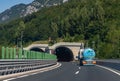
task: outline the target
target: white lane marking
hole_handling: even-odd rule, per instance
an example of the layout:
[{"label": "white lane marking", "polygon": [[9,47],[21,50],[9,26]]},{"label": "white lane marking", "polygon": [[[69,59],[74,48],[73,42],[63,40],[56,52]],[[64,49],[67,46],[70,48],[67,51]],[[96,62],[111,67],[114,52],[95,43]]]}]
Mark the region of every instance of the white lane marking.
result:
[{"label": "white lane marking", "polygon": [[39,74],[37,73],[33,73],[33,75]]},{"label": "white lane marking", "polygon": [[78,68],[81,69],[81,67]]},{"label": "white lane marking", "polygon": [[109,68],[103,66],[97,65],[96,66],[103,68],[112,72],[120,76],[120,73],[117,72]]},{"label": "white lane marking", "polygon": [[16,79],[17,78],[9,78],[11,79],[3,80],[4,81],[8,81]]},{"label": "white lane marking", "polygon": [[29,76],[30,75],[22,75],[24,76],[20,76],[17,78],[21,78]]},{"label": "white lane marking", "polygon": [[75,72],[76,75],[80,73],[79,72],[78,70],[77,72]]},{"label": "white lane marking", "polygon": [[46,67],[50,69],[42,68],[40,72],[39,70],[39,72],[26,75],[21,76],[14,78],[12,78],[4,80],[2,81],[9,81],[14,80],[20,78],[26,77],[31,75],[35,75],[36,74],[41,73],[55,69],[61,66],[62,64],[61,63],[57,63],[57,66],[55,68],[54,66],[48,67]]}]

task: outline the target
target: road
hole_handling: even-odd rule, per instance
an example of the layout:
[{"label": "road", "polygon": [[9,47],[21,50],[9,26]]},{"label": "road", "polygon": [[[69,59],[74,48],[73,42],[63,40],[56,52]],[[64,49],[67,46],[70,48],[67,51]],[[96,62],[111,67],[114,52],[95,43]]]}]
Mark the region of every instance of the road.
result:
[{"label": "road", "polygon": [[100,67],[96,66],[82,66],[80,67],[76,64],[78,63],[72,62],[65,62],[61,64],[63,65],[62,66],[56,69],[49,71],[45,72],[32,75],[28,75],[27,77],[27,75],[24,77],[19,77],[15,79],[11,80],[12,81],[120,81],[120,76],[110,71]]}]

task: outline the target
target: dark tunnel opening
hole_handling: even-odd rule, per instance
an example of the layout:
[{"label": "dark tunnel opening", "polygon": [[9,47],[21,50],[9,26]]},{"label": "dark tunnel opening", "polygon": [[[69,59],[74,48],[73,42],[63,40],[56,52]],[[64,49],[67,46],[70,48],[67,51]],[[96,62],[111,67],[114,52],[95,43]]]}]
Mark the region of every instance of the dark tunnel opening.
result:
[{"label": "dark tunnel opening", "polygon": [[45,52],[41,49],[36,47],[37,48],[32,48],[29,50],[39,52]]},{"label": "dark tunnel opening", "polygon": [[66,47],[59,47],[55,49],[55,53],[57,57],[58,61],[65,62],[73,61],[74,58],[73,55],[72,51],[68,48]]}]

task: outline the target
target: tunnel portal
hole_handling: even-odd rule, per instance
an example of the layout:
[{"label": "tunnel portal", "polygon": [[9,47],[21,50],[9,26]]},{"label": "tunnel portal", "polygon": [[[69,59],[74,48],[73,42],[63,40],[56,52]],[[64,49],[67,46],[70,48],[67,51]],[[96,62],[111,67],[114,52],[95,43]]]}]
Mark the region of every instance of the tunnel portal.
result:
[{"label": "tunnel portal", "polygon": [[62,46],[63,47],[58,47],[55,49],[55,53],[57,57],[58,61],[66,62],[73,61],[74,57],[72,52],[69,48]]},{"label": "tunnel portal", "polygon": [[42,52],[45,52],[41,49],[36,47],[35,48],[31,48],[30,51]]}]

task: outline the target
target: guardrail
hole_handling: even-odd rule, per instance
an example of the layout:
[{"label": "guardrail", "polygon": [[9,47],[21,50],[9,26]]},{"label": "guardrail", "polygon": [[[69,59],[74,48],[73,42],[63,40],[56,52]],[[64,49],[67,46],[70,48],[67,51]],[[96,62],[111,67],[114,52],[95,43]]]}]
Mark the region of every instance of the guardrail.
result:
[{"label": "guardrail", "polygon": [[47,66],[51,66],[55,64],[56,64],[56,60],[0,60],[0,76],[11,74],[22,72],[29,71],[30,70],[39,69]]},{"label": "guardrail", "polygon": [[10,48],[8,47],[4,48],[6,47],[2,47],[2,53],[0,55],[0,60],[1,58],[0,63],[0,76],[11,74],[16,73],[27,71],[37,69],[39,69],[44,67],[53,65],[57,63],[57,59],[56,55],[46,53],[38,52],[24,50],[15,48]]},{"label": "guardrail", "polygon": [[115,69],[120,71],[120,60],[112,59],[108,59],[110,60],[97,60],[97,64],[100,65],[111,68]]}]

